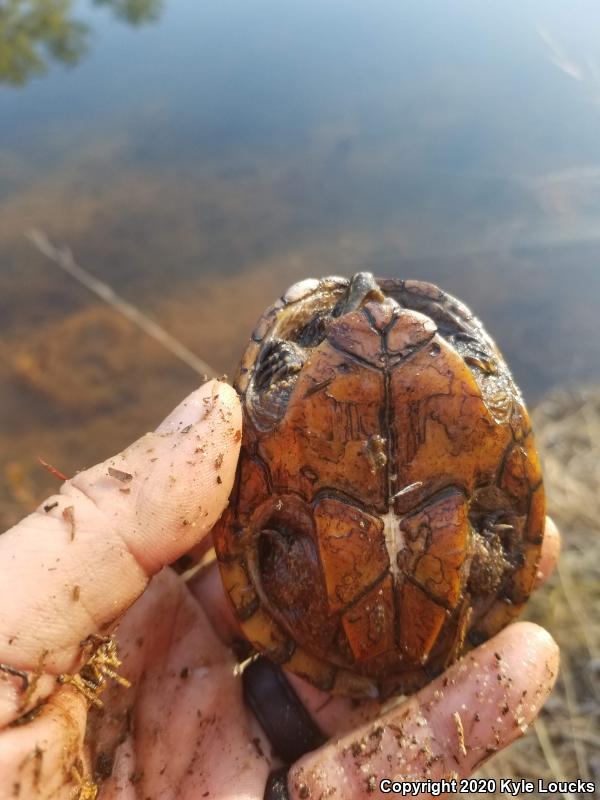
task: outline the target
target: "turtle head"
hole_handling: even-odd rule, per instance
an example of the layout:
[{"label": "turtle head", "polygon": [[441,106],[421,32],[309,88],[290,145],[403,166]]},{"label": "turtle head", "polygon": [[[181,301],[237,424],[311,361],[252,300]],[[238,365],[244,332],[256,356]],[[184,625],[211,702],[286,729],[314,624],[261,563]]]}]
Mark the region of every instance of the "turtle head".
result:
[{"label": "turtle head", "polygon": [[369,301],[375,301],[384,302],[385,296],[371,272],[358,272],[351,278],[344,296],[336,305],[331,316],[338,317],[360,308]]}]

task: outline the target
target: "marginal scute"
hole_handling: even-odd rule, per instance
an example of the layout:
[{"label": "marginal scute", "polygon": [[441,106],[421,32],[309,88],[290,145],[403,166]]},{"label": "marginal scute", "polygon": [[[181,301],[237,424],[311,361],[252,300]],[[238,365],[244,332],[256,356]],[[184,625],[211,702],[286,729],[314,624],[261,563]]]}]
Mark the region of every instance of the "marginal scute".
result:
[{"label": "marginal scute", "polygon": [[239,507],[245,509],[257,509],[270,495],[269,481],[267,471],[264,465],[256,459],[252,457],[244,457],[240,460]]},{"label": "marginal scute", "polygon": [[412,280],[406,280],[403,282],[406,292],[425,297],[438,302],[444,300],[444,293],[436,286],[430,283]]},{"label": "marginal scute", "polygon": [[494,601],[490,606],[489,610],[474,622],[468,633],[468,637],[472,646],[476,646],[482,644],[493,636],[501,629],[508,624],[520,614],[523,609],[524,604],[516,605],[508,598],[503,598]]},{"label": "marginal scute", "polygon": [[252,584],[249,578],[244,564],[239,559],[231,562],[221,562],[221,572],[222,578],[239,620],[244,622],[258,610],[259,604],[259,599],[255,588]]},{"label": "marginal scute", "polygon": [[378,697],[379,693],[377,685],[373,680],[365,676],[345,670],[339,670],[335,676],[334,683],[331,691],[335,694],[339,694],[348,697],[359,699],[363,699],[367,698],[374,699]]},{"label": "marginal scute", "polygon": [[316,279],[305,279],[291,286],[286,292],[283,297],[284,302],[287,303],[297,302],[317,290],[319,287],[320,282]]},{"label": "marginal scute", "polygon": [[324,278],[320,280],[321,287],[325,290],[337,289],[347,287],[349,282],[347,278],[339,276],[329,276]]},{"label": "marginal scute", "polygon": [[534,464],[530,460],[526,451],[523,447],[517,444],[512,447],[505,459],[499,483],[500,488],[514,500],[515,508],[521,512],[525,511],[530,497],[533,482],[539,480],[539,476]]},{"label": "marginal scute", "polygon": [[288,660],[285,664],[286,669],[303,678],[312,682],[315,686],[323,691],[331,691],[334,684],[336,673],[336,668],[322,659],[316,657],[303,648],[296,648]]},{"label": "marginal scute", "polygon": [[534,491],[531,496],[526,528],[526,537],[528,542],[540,547],[543,539],[545,520],[545,498],[543,486],[541,482]]},{"label": "marginal scute", "polygon": [[274,620],[263,605],[259,605],[255,613],[246,620],[240,620],[245,634],[250,643],[274,661],[279,663],[283,663],[289,660],[296,648],[294,641]]},{"label": "marginal scute", "polygon": [[269,307],[263,314],[259,320],[250,338],[256,342],[261,342],[275,322],[278,315],[281,310],[286,304],[281,300],[277,300],[274,304]]},{"label": "marginal scute", "polygon": [[362,698],[416,691],[469,649],[494,635],[520,612],[535,583],[544,531],[545,505],[541,471],[525,406],[502,356],[476,317],[461,303],[429,283],[375,278],[362,272],[352,278],[309,279],[294,285],[262,316],[242,361],[236,382],[244,410],[242,450],[230,504],[212,532],[224,582],[239,624],[254,648],[326,691]]},{"label": "marginal scute", "polygon": [[238,392],[243,393],[245,392],[252,374],[260,348],[259,343],[251,341],[247,347],[241,360],[236,376],[235,382]]}]

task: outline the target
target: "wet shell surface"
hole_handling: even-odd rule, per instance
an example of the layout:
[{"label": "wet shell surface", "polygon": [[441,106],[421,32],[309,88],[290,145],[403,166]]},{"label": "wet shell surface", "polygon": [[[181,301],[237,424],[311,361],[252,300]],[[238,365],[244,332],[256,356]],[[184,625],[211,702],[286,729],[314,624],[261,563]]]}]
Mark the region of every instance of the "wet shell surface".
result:
[{"label": "wet shell surface", "polygon": [[429,283],[378,278],[360,272],[351,279],[333,277],[296,283],[261,317],[243,357],[235,383],[243,404],[244,428],[238,474],[229,506],[213,533],[223,581],[244,632],[255,649],[323,689],[356,697],[416,691],[471,647],[494,635],[520,612],[534,585],[543,535],[545,508],[542,478],[527,411],[500,352],[473,314],[460,302]]}]

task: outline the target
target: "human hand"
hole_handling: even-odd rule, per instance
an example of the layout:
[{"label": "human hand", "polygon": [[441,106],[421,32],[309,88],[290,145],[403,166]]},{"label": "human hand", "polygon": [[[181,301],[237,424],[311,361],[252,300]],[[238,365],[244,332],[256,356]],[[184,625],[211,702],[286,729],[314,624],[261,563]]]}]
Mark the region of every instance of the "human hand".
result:
[{"label": "human hand", "polygon": [[[196,554],[210,547],[210,530],[224,508],[233,480],[239,449],[241,414],[233,389],[213,381],[192,394],[158,427],[119,455],[67,481],[58,493],[0,539],[0,799],[94,798],[94,775],[100,778],[99,799],[172,798],[262,798],[270,772],[279,765],[267,737],[246,704],[232,644],[240,636],[213,564],[187,583],[165,566],[194,547]],[[327,696],[292,675],[288,678],[316,724],[331,741],[300,759],[289,769],[289,798],[337,796],[349,800],[379,795],[378,779],[400,776],[408,780],[468,774],[491,753],[518,737],[535,717],[551,689],[558,667],[558,650],[548,634],[529,623],[516,623],[471,653],[418,694],[388,711],[374,700],[361,704]],[[559,541],[553,524],[548,524],[540,572],[547,576],[555,560]],[[113,682],[101,695],[98,689],[114,668],[132,687]],[[118,620],[118,653],[123,665],[118,668],[108,639]],[[73,678],[89,656],[96,672],[89,665]]]}]

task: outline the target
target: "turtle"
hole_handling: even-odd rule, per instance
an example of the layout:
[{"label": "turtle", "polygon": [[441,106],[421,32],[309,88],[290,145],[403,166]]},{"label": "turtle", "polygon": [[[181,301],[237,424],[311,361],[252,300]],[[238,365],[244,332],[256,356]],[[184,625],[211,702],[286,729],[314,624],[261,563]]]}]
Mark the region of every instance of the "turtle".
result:
[{"label": "turtle", "polygon": [[468,650],[490,638],[519,614],[534,586],[543,538],[545,507],[542,474],[525,403],[499,350],[474,314],[461,302],[428,282],[375,277],[362,271],[350,278],[328,277],[297,282],[261,316],[243,356],[234,383],[244,409],[241,454],[230,502],[212,534],[222,579],[240,627],[254,650],[327,692],[361,698],[415,693]]}]

